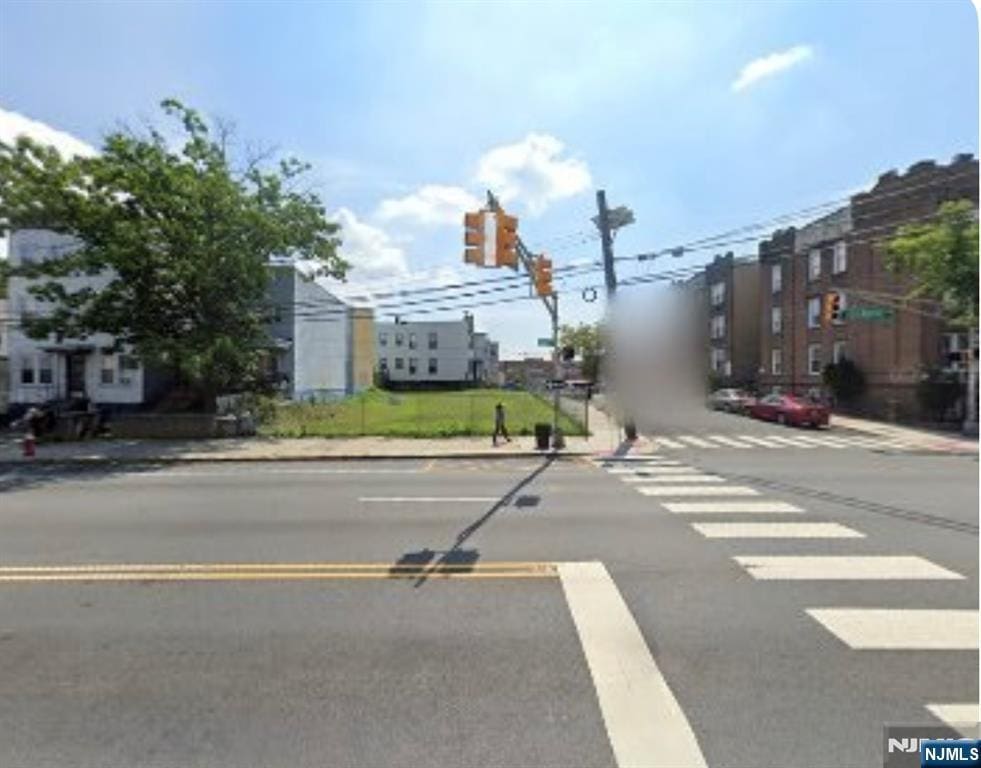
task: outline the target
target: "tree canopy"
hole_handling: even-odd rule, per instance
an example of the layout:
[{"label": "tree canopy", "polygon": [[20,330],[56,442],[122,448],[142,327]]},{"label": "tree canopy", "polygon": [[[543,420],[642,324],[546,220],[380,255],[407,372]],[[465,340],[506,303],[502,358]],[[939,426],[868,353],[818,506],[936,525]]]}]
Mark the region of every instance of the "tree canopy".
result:
[{"label": "tree canopy", "polygon": [[602,327],[598,324],[582,323],[576,326],[570,325],[563,325],[560,330],[560,347],[572,346],[582,362],[582,373],[585,378],[595,381],[599,374],[603,349],[603,334]]},{"label": "tree canopy", "polygon": [[[195,111],[172,99],[160,105],[168,118],[175,121],[181,138],[176,144],[153,127],[143,134],[121,129],[106,136],[101,152],[93,157],[64,158],[55,150],[22,136],[12,145],[0,143],[0,235],[16,229],[47,229],[70,237],[77,244],[52,258],[8,268],[10,276],[32,278],[29,289],[43,309],[21,321],[26,334],[38,339],[51,335],[79,340],[100,332],[112,334],[118,346],[130,346],[145,364],[163,368],[207,394],[248,385],[256,373],[266,339],[268,265],[273,256],[306,261],[315,273],[343,277],[349,267],[338,254],[339,225],[329,219],[319,196],[298,186],[308,166],[290,157],[268,167],[262,160],[232,157],[223,126],[210,125]],[[98,285],[75,278],[99,275]]]},{"label": "tree canopy", "polygon": [[979,233],[976,205],[967,200],[942,203],[934,220],[927,223],[904,225],[888,243],[887,265],[894,272],[911,276],[914,284],[911,297],[937,298],[950,320],[969,326],[976,326],[978,321]]}]

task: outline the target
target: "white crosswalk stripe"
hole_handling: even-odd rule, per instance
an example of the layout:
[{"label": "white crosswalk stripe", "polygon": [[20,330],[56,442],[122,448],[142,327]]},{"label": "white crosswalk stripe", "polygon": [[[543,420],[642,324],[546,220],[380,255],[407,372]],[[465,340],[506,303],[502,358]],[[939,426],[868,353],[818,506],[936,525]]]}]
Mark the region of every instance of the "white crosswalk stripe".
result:
[{"label": "white crosswalk stripe", "polygon": [[817,437],[801,435],[797,437],[799,440],[819,446],[837,449],[843,449],[847,448],[847,444],[830,438]]},{"label": "white crosswalk stripe", "polygon": [[849,608],[808,608],[805,612],[852,649],[865,650],[966,650],[977,651],[979,647],[979,615],[976,609],[913,609]]},{"label": "white crosswalk stripe", "polygon": [[752,444],[766,448],[770,448],[770,449],[782,447],[768,440],[755,436],[741,434],[737,436],[743,440]]},{"label": "white crosswalk stripe", "polygon": [[667,461],[665,462],[659,462],[655,464],[647,464],[628,467],[613,467],[606,469],[610,474],[619,475],[623,475],[640,474],[650,472],[656,472],[662,470],[671,470],[685,466],[679,461]]},{"label": "white crosswalk stripe", "polygon": [[966,737],[979,738],[979,720],[981,720],[981,707],[978,702],[960,702],[956,703],[928,703],[924,706],[929,712],[943,722],[959,731]]},{"label": "white crosswalk stripe", "polygon": [[654,441],[656,447],[666,447],[670,449],[683,449],[687,447],[685,445],[669,438],[662,436],[655,436]]},{"label": "white crosswalk stripe", "polygon": [[775,501],[715,501],[711,502],[666,502],[662,505],[670,512],[676,514],[725,514],[736,513],[740,514],[803,513],[803,509],[787,502]]},{"label": "white crosswalk stripe", "polygon": [[[644,482],[663,483],[718,483],[725,482],[725,478],[713,475],[697,473],[693,470],[691,474],[672,474],[640,478],[639,480]],[[621,479],[628,480],[625,477]]]},{"label": "white crosswalk stripe", "polygon": [[723,486],[674,485],[670,486],[640,486],[636,488],[642,495],[672,497],[679,496],[713,496],[717,497],[756,496],[760,493],[749,486]]},{"label": "white crosswalk stripe", "polygon": [[864,556],[803,555],[799,556],[733,556],[734,560],[744,568],[754,579],[763,580],[963,580],[963,576],[919,556]]},{"label": "white crosswalk stripe", "polygon": [[659,466],[627,473],[615,473],[619,478],[626,482],[643,482],[652,477],[657,477],[670,475],[687,474],[698,472],[695,468],[678,463],[676,466]]},{"label": "white crosswalk stripe", "polygon": [[709,439],[727,446],[742,449],[750,448],[751,446],[745,444],[728,436],[715,434],[707,436]]},{"label": "white crosswalk stripe", "polygon": [[699,437],[690,435],[677,435],[678,440],[685,442],[696,447],[708,449],[716,448],[717,446]]},{"label": "white crosswalk stripe", "polygon": [[843,525],[829,522],[822,523],[798,522],[726,522],[722,523],[692,523],[692,527],[707,538],[797,539],[802,538],[864,538],[865,534]]}]

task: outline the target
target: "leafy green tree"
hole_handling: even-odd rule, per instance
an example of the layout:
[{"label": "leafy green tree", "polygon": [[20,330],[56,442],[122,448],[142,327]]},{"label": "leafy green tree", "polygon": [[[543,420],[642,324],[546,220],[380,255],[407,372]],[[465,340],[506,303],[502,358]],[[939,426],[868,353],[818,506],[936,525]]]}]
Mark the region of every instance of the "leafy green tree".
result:
[{"label": "leafy green tree", "polygon": [[[156,128],[141,136],[122,130],[107,135],[100,155],[65,159],[57,151],[20,136],[13,145],[0,143],[0,235],[18,228],[48,229],[71,237],[78,245],[58,257],[10,269],[10,275],[33,279],[29,290],[43,302],[44,311],[22,321],[28,336],[83,338],[102,331],[113,336],[118,346],[130,346],[146,365],[171,371],[178,381],[195,388],[209,405],[215,392],[249,386],[258,375],[271,308],[267,306],[268,265],[272,256],[306,260],[315,273],[343,277],[348,266],[338,255],[339,225],[330,220],[317,194],[297,188],[307,166],[290,157],[267,169],[259,159],[239,164],[227,149],[226,131],[211,129],[198,113],[175,100],[165,100],[160,106],[182,131],[183,145],[175,149]],[[64,279],[84,275],[103,277],[98,287]]]},{"label": "leafy green tree", "polygon": [[585,379],[596,381],[599,375],[603,352],[603,327],[599,324],[592,324],[582,323],[576,326],[565,325],[560,328],[560,338],[559,342],[561,347],[573,347],[582,364],[582,373]]},{"label": "leafy green tree", "polygon": [[[934,220],[927,223],[903,226],[888,244],[887,265],[893,271],[911,276],[913,283],[911,297],[925,297],[939,300],[945,315],[952,323],[965,326],[968,330],[969,343],[973,351],[979,312],[979,232],[977,208],[970,200],[942,203]],[[964,425],[965,431],[973,432],[976,428],[977,412],[976,364],[972,353],[969,359],[967,398]]]},{"label": "leafy green tree", "polygon": [[934,220],[930,222],[903,226],[889,242],[887,253],[887,265],[893,272],[909,275],[914,283],[909,297],[925,297],[939,300],[947,317],[953,322],[969,326],[977,326],[979,299],[978,289],[979,271],[979,232],[976,206],[970,200],[942,203]]},{"label": "leafy green tree", "polygon": [[822,375],[823,382],[831,391],[838,402],[849,403],[859,399],[866,389],[866,379],[862,370],[850,359],[845,358],[836,363],[830,363],[825,366]]}]

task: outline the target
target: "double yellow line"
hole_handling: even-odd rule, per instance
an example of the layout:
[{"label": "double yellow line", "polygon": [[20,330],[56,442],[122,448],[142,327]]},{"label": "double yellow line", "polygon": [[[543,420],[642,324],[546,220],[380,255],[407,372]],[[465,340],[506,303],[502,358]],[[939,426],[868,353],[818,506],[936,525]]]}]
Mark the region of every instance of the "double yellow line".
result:
[{"label": "double yellow line", "polygon": [[554,563],[538,562],[494,562],[467,564],[438,562],[421,564],[377,563],[190,563],[168,564],[97,564],[8,566],[0,567],[0,583],[91,582],[167,581],[256,581],[430,579],[515,579],[556,578],[557,572]]}]

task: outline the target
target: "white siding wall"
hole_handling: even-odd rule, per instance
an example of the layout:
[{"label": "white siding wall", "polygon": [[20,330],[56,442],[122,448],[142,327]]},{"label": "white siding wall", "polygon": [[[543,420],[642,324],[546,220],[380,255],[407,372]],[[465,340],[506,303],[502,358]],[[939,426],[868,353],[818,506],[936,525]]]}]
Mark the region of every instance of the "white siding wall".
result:
[{"label": "white siding wall", "polygon": [[346,305],[314,282],[304,280],[299,274],[295,274],[294,353],[294,398],[343,396],[351,391],[350,372],[350,311]]},{"label": "white siding wall", "polygon": [[[15,323],[9,327],[7,342],[9,361],[10,403],[32,403],[66,396],[66,362],[64,353],[52,354],[52,383],[42,385],[38,380],[37,366],[44,347],[54,346],[54,339],[40,340],[29,339]],[[121,383],[117,361],[114,384],[101,384],[101,373],[103,361],[102,349],[112,345],[114,339],[107,334],[96,334],[83,340],[64,339],[57,347],[91,347],[92,351],[85,357],[85,378],[86,394],[94,403],[140,404],[143,396],[143,369],[126,372],[127,383]],[[9,245],[9,257],[12,267],[28,261],[40,261],[64,254],[75,243],[71,238],[46,230],[19,230],[11,234]],[[46,307],[27,292],[32,281],[17,276],[9,281],[9,314],[17,319],[25,312],[45,313]],[[105,276],[83,276],[63,279],[63,283],[72,291],[88,286],[96,288],[106,284],[109,278]],[[34,383],[22,384],[22,369],[26,364],[34,367]]]}]

